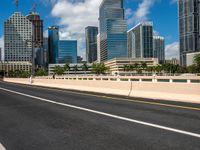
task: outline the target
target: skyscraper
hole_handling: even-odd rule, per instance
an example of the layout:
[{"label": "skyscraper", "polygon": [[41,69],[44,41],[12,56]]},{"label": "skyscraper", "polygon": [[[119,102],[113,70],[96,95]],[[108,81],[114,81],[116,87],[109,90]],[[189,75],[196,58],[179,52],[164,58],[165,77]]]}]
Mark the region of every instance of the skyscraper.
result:
[{"label": "skyscraper", "polygon": [[58,59],[59,63],[77,63],[77,41],[75,40],[60,40],[59,43],[59,53],[58,57],[59,55]]},{"label": "skyscraper", "polygon": [[32,44],[33,28],[32,23],[24,16],[19,12],[15,12],[9,19],[5,21],[4,26],[4,38],[5,56],[5,61],[27,61],[32,62]]},{"label": "skyscraper", "polygon": [[100,38],[100,60],[103,61],[117,57],[127,57],[127,24],[125,18],[123,5],[124,1],[122,0],[103,0],[100,6],[99,14]]},{"label": "skyscraper", "polygon": [[158,36],[153,36],[153,48],[154,58],[158,58],[159,62],[160,63],[164,63],[165,59],[165,41],[164,37]]},{"label": "skyscraper", "polygon": [[49,63],[55,64],[58,63],[58,55],[59,51],[58,47],[59,39],[59,28],[56,26],[52,26],[48,28],[48,35],[49,51]]},{"label": "skyscraper", "polygon": [[28,20],[32,22],[33,26],[33,32],[34,30],[33,34],[34,46],[34,50],[35,64],[36,68],[39,67],[43,66],[44,65],[43,52],[44,54],[43,49],[43,20],[41,20],[39,14],[35,12],[29,12],[31,13],[26,16]]},{"label": "skyscraper", "polygon": [[28,20],[32,22],[34,29],[34,38],[33,40],[37,43],[34,45],[37,49],[39,46],[39,48],[43,46],[43,20],[40,19],[40,15],[38,13],[34,12],[31,12],[26,16]]},{"label": "skyscraper", "polygon": [[179,23],[180,41],[180,61],[181,65],[185,66],[187,62],[186,57],[187,54],[190,53],[199,52],[200,50],[200,23],[199,19],[200,15],[200,4],[199,0],[180,0],[178,1],[179,13]]},{"label": "skyscraper", "polygon": [[128,57],[133,58],[153,58],[153,23],[151,22],[144,22],[140,23],[128,31]]},{"label": "skyscraper", "polygon": [[46,68],[48,67],[49,59],[49,47],[48,38],[46,37],[44,37],[43,42],[43,46],[44,52],[43,50],[44,54],[43,53],[44,56],[44,64]]},{"label": "skyscraper", "polygon": [[97,59],[97,41],[98,27],[95,27],[89,26],[85,28],[86,42],[86,59],[88,63],[92,63],[96,61]]}]

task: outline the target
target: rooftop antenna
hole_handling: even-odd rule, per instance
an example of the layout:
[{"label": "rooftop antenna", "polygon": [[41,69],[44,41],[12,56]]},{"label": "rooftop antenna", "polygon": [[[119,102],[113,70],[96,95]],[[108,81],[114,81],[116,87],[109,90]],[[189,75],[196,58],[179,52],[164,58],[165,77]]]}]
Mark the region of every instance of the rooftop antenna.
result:
[{"label": "rooftop antenna", "polygon": [[16,10],[18,13],[19,4],[19,0],[15,0]]}]

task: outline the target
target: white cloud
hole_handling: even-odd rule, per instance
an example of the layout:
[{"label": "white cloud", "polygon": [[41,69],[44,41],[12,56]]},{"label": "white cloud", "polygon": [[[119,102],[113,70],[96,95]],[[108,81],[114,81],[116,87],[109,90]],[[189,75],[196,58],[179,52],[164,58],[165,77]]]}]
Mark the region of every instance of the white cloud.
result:
[{"label": "white cloud", "polygon": [[140,2],[136,11],[130,10],[128,8],[128,12],[132,12],[132,16],[129,16],[128,19],[128,23],[129,25],[133,25],[139,23],[139,22],[148,20],[148,16],[150,12],[150,10],[154,5],[157,0],[142,0],[141,4]]},{"label": "white cloud", "polygon": [[77,39],[79,43],[79,54],[83,54],[85,49],[84,45],[85,41],[85,27],[90,26],[98,26],[98,12],[100,4],[102,0],[70,0],[72,1],[66,0],[57,0],[51,12],[52,16],[58,18],[58,24],[60,27],[60,38],[63,39]]},{"label": "white cloud", "polygon": [[179,42],[176,42],[166,45],[165,50],[166,59],[176,58],[179,59]]},{"label": "white cloud", "polygon": [[170,3],[173,4],[177,3],[177,0],[171,0]]},{"label": "white cloud", "polygon": [[0,39],[0,48],[2,48],[2,56],[1,60],[3,60],[4,56],[4,40],[3,35]]}]

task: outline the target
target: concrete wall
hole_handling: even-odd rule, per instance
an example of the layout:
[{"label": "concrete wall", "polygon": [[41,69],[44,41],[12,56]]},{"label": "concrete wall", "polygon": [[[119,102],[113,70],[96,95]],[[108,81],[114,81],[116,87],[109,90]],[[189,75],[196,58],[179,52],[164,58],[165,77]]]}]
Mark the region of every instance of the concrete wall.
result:
[{"label": "concrete wall", "polygon": [[[127,82],[119,81],[100,81],[90,80],[92,81],[86,80],[88,81],[80,80],[74,80],[54,79],[34,79],[33,84],[34,85],[48,87],[52,87],[64,89],[69,89],[83,91],[99,92],[101,93],[112,94],[129,96],[134,97],[141,97],[146,98],[159,99],[177,101],[196,103],[200,103],[200,84],[188,83],[167,83],[139,82],[135,82],[125,81]],[[30,84],[30,83],[29,79],[5,78],[4,81],[25,84]]]}]

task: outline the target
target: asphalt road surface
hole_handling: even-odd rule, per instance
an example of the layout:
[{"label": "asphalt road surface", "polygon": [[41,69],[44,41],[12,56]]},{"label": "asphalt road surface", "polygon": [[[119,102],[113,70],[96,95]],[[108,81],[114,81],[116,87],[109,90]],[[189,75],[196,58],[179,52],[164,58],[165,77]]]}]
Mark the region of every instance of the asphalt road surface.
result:
[{"label": "asphalt road surface", "polygon": [[37,87],[0,82],[0,150],[4,148],[7,150],[200,150],[200,105],[146,99],[136,98],[130,98],[119,96],[107,95],[92,93],[64,90]]}]

